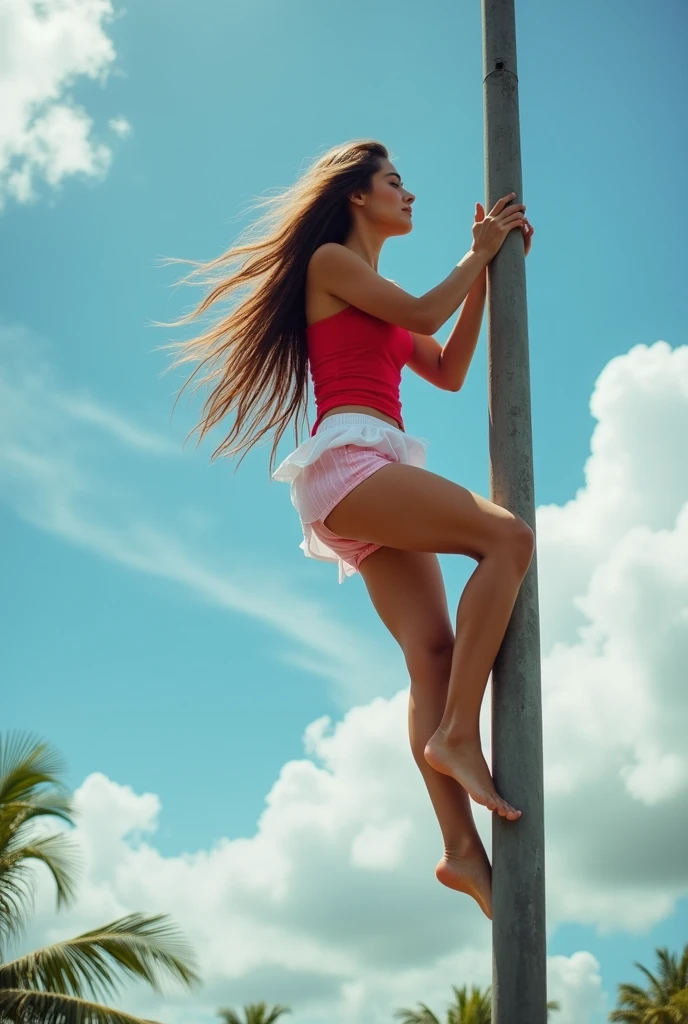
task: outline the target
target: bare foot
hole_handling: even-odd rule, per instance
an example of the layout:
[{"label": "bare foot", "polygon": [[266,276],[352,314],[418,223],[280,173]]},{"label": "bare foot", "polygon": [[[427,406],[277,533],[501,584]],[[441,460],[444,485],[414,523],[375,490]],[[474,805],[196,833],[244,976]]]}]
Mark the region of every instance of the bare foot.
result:
[{"label": "bare foot", "polygon": [[462,856],[451,854],[446,852],[438,864],[435,871],[436,878],[444,885],[457,891],[465,893],[474,898],[486,916],[492,920],[491,865],[481,841],[478,846],[471,848]]},{"label": "bare foot", "polygon": [[467,792],[474,801],[510,820],[517,820],[522,814],[500,797],[496,790],[481,748],[479,738],[470,741],[452,742],[446,740],[438,730],[430,739],[424,751],[426,761],[437,771],[454,778]]}]

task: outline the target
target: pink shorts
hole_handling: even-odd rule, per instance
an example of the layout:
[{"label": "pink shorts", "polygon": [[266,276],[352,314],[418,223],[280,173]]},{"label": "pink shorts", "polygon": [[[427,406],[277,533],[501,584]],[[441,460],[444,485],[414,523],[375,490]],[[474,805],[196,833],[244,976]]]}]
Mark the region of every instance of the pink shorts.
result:
[{"label": "pink shorts", "polygon": [[290,482],[291,500],[299,515],[303,534],[302,548],[306,557],[338,563],[340,582],[358,571],[361,560],[382,546],[359,539],[341,537],[326,528],[324,521],[337,504],[361,482],[391,462],[399,462],[424,467],[427,441],[414,437],[376,417],[357,413],[345,413],[327,417],[322,421],[316,433],[289,455],[273,474],[273,479]]}]

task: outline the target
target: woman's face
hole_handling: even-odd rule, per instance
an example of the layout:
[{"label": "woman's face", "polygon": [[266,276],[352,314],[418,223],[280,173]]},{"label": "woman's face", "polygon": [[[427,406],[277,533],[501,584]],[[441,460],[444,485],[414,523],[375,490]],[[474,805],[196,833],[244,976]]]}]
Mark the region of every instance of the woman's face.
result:
[{"label": "woman's face", "polygon": [[384,160],[380,168],[373,177],[371,183],[371,192],[365,196],[365,203],[358,208],[365,218],[384,230],[386,235],[399,235],[409,233],[412,229],[411,205],[415,200],[415,196],[404,187],[400,174],[390,160]]}]

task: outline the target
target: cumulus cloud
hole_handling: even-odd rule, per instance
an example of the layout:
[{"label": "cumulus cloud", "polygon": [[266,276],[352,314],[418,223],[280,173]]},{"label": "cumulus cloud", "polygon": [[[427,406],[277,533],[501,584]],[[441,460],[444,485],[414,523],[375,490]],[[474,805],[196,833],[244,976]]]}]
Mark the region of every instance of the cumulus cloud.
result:
[{"label": "cumulus cloud", "polygon": [[[451,984],[490,984],[490,926],[473,903],[437,885],[432,870],[440,852],[440,836],[405,741],[406,693],[353,709],[336,724],[321,718],[303,737],[311,757],[286,763],[268,795],[253,837],[219,840],[212,848],[165,857],[153,845],[161,807],[153,794],[139,794],[98,774],[87,777],[75,796],[80,821],[76,833],[85,865],[78,906],[56,919],[50,911],[53,897],[49,878],[42,876],[33,939],[55,941],[132,910],[170,912],[194,944],[202,964],[205,987],[199,994],[130,992],[120,1004],[133,1012],[180,1024],[203,1024],[221,1004],[237,1006],[260,999],[291,1004],[305,1024],[387,1023],[394,1009],[423,1001],[441,1011],[451,998]],[[555,957],[550,963],[550,996],[563,1002],[565,1024],[585,1024],[601,1000],[598,964],[589,953],[576,953],[573,958]]]},{"label": "cumulus cloud", "polygon": [[[95,138],[93,122],[85,109],[74,102],[68,91],[75,82],[84,77],[104,84],[112,70],[116,57],[112,41],[107,34],[106,27],[113,17],[113,6],[108,0],[15,0],[0,6],[0,37],[3,41],[3,60],[0,66],[0,108],[3,112],[0,128],[0,211],[9,198],[22,203],[36,200],[36,183],[41,180],[54,189],[68,177],[77,174],[98,178],[106,173],[112,158],[112,149]],[[121,116],[111,120],[110,127],[121,138],[129,132],[127,120]]]},{"label": "cumulus cloud", "polygon": [[545,505],[537,509],[539,578],[543,653],[547,653],[554,643],[577,640],[579,628],[586,623],[585,609],[579,606],[595,570],[603,565],[611,548],[620,542],[633,527],[645,527],[652,531],[674,528],[688,497],[685,468],[685,439],[688,434],[688,346],[673,348],[661,340],[652,346],[640,345],[608,362],[597,380],[590,403],[590,412],[597,422],[591,436],[591,453],[585,464],[585,484],[570,501],[561,506]]},{"label": "cumulus cloud", "polygon": [[568,878],[567,886],[550,890],[554,917],[611,928],[642,929],[663,918],[686,890],[688,823],[688,751],[684,740],[688,700],[685,667],[688,650],[688,496],[682,440],[688,435],[688,346],[676,349],[661,341],[650,347],[638,346],[606,366],[597,381],[590,408],[597,420],[586,468],[586,485],[565,507],[548,506],[537,511],[544,644],[543,677],[547,810],[550,870]]},{"label": "cumulus cloud", "polygon": [[[219,841],[210,849],[164,858],[153,844],[161,806],[153,794],[139,794],[98,774],[89,776],[75,794],[80,821],[76,834],[85,867],[78,906],[56,919],[51,911],[53,895],[47,875],[41,876],[37,917],[25,949],[40,941],[55,941],[135,909],[171,912],[200,954],[206,986],[200,994],[133,992],[121,1003],[132,1011],[172,1022],[205,1021],[219,1005],[235,1005],[264,998],[294,1004],[306,1024],[320,1022],[389,1021],[391,1009],[423,1000],[442,1008],[451,994],[450,980],[489,983],[489,927],[476,907],[437,885],[431,871],[438,854],[438,833],[404,744],[405,698],[403,694],[347,715],[312,747],[313,758],[286,764],[268,796],[254,837]],[[394,770],[393,785],[385,772],[371,803],[360,783],[359,755],[374,759],[379,743],[387,744],[387,765]],[[590,986],[588,975],[570,980],[560,962],[556,974],[558,991]],[[391,865],[380,859],[380,838]]]},{"label": "cumulus cloud", "polygon": [[580,1024],[595,1018],[595,1014],[608,1012],[607,999],[603,993],[599,964],[590,952],[578,951],[570,957],[560,956],[550,957],[548,961],[548,997],[560,1003],[561,1011],[556,1013],[557,1024]]}]

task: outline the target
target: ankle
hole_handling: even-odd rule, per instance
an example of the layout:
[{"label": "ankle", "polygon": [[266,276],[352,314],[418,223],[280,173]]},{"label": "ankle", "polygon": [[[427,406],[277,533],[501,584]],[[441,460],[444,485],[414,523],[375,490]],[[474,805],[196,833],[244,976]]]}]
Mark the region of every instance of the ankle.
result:
[{"label": "ankle", "polygon": [[450,861],[463,860],[475,856],[476,853],[484,851],[484,847],[479,836],[476,831],[475,835],[462,836],[454,840],[450,843],[445,842],[444,849],[443,859]]},{"label": "ankle", "polygon": [[464,721],[459,723],[451,722],[441,723],[438,727],[430,742],[438,743],[443,746],[449,746],[453,748],[459,746],[480,745],[480,739],[479,728],[477,724],[473,725]]}]

